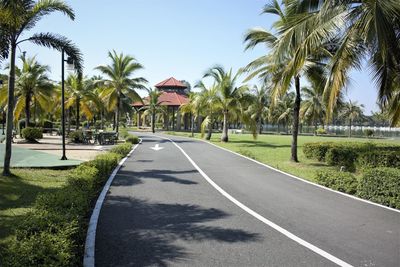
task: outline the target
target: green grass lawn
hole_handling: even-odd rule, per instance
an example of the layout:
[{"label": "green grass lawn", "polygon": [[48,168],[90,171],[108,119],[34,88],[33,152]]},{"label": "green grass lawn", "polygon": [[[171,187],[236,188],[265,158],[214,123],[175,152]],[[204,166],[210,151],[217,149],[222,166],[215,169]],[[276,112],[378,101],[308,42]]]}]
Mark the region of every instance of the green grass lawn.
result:
[{"label": "green grass lawn", "polygon": [[[315,173],[320,170],[335,169],[335,167],[327,166],[325,163],[305,158],[302,149],[303,144],[309,142],[319,142],[323,141],[336,142],[369,142],[392,143],[400,144],[400,141],[353,138],[341,138],[317,136],[299,136],[298,141],[298,155],[300,163],[295,163],[290,161],[290,150],[292,137],[287,135],[259,135],[256,141],[253,138],[251,134],[229,134],[229,143],[224,143],[220,142],[220,138],[221,134],[213,134],[212,137],[211,142],[219,146],[226,148],[262,162],[278,169],[308,180],[314,181]],[[169,134],[189,137],[191,133],[183,132],[165,132]],[[200,134],[196,134],[195,137],[200,138]]]},{"label": "green grass lawn", "polygon": [[28,169],[13,169],[12,171],[15,176],[9,177],[0,176],[0,245],[4,244],[12,235],[19,222],[24,219],[24,216],[29,210],[38,194],[42,192],[48,192],[60,190],[65,184],[69,170]]}]

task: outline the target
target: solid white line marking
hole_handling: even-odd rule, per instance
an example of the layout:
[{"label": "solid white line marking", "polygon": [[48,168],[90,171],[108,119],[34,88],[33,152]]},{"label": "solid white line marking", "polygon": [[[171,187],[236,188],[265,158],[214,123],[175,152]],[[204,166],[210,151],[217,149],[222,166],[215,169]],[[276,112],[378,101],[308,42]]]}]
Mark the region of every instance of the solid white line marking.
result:
[{"label": "solid white line marking", "polygon": [[95,267],[95,244],[97,225],[100,212],[107,193],[111,185],[111,184],[120,168],[121,168],[123,164],[126,160],[135,150],[142,141],[140,138],[138,145],[137,143],[124,159],[122,159],[109,177],[100,194],[97,200],[96,204],[94,208],[89,222],[85,245],[85,251],[83,263],[83,267]]},{"label": "solid white line marking", "polygon": [[340,266],[344,266],[348,267],[352,266],[344,261],[315,246],[308,242],[295,235],[264,217],[251,209],[236,199],[224,190],[213,181],[190,157],[184,150],[171,139],[165,137],[157,136],[160,138],[168,140],[174,144],[184,155],[188,160],[197,170],[201,174],[205,180],[209,183],[218,191],[224,196],[236,205],[245,211],[265,224],[269,226],[287,237],[316,253],[334,263]]}]

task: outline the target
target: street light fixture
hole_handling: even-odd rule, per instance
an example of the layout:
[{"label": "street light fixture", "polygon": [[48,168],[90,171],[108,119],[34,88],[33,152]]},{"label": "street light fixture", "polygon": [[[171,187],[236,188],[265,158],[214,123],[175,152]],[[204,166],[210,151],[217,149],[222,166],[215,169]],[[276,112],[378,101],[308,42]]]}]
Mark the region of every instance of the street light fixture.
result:
[{"label": "street light fixture", "polygon": [[67,62],[68,68],[69,69],[70,69],[74,62],[72,58],[68,56],[68,57],[65,61],[64,56],[64,49],[61,50],[62,56],[62,68],[61,72],[62,84],[62,97],[61,101],[62,115],[62,150],[63,152],[61,160],[67,160],[66,154],[65,141],[65,96],[64,77],[64,63]]}]

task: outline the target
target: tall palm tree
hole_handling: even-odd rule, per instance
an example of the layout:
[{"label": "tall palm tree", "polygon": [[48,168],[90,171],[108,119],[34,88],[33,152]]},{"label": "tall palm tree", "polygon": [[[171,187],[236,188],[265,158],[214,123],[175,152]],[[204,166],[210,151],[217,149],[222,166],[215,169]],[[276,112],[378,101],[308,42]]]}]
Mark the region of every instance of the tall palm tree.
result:
[{"label": "tall palm tree", "polygon": [[2,59],[9,58],[10,62],[9,67],[8,95],[7,108],[7,126],[5,152],[3,175],[7,176],[11,176],[10,167],[10,163],[12,150],[11,146],[13,125],[13,119],[15,80],[15,63],[17,46],[24,42],[29,41],[35,44],[55,49],[59,51],[65,51],[74,61],[75,67],[79,73],[82,69],[82,60],[80,52],[71,41],[64,37],[59,35],[48,33],[38,33],[26,38],[22,38],[23,33],[31,31],[39,20],[43,17],[53,12],[58,11],[66,15],[72,20],[76,17],[73,11],[64,1],[58,0],[42,0],[37,2],[32,0],[0,0],[0,56]]},{"label": "tall palm tree", "polygon": [[269,93],[269,89],[265,83],[261,87],[255,86],[254,87],[252,91],[251,91],[253,95],[252,100],[247,109],[246,113],[250,114],[250,118],[256,122],[257,124],[257,131],[260,135],[262,132],[262,121],[268,117],[269,113],[269,99],[268,95]]},{"label": "tall palm tree", "polygon": [[22,69],[16,68],[16,93],[17,99],[14,113],[17,120],[20,116],[21,110],[25,107],[25,127],[28,127],[30,122],[30,114],[31,102],[33,101],[43,109],[47,109],[51,98],[52,90],[54,86],[47,75],[49,71],[49,67],[38,63],[35,58],[25,58],[25,56],[21,56],[22,64]]},{"label": "tall palm tree", "polygon": [[147,88],[146,89],[148,93],[148,103],[146,103],[146,107],[145,105],[146,110],[143,115],[150,115],[151,117],[151,125],[152,133],[155,133],[156,113],[163,113],[164,109],[160,106],[159,97],[161,96],[162,92],[157,89]]},{"label": "tall palm tree", "polygon": [[[268,48],[270,48],[270,53],[255,60],[246,66],[245,70],[253,72],[249,76],[247,80],[257,76],[265,81],[269,78],[273,82],[272,93],[272,103],[275,104],[278,99],[286,94],[294,82],[296,96],[293,109],[292,141],[291,150],[291,160],[298,163],[297,148],[297,140],[299,129],[299,119],[301,100],[301,77],[311,78],[324,64],[325,58],[330,56],[329,48],[331,44],[330,34],[337,26],[332,22],[324,24],[326,33],[324,41],[319,41],[318,45],[310,41],[310,30],[316,27],[322,27],[317,22],[317,18],[315,14],[310,14],[305,23],[300,20],[296,20],[296,24],[293,23],[294,18],[298,18],[301,14],[301,1],[295,0],[289,0],[283,1],[283,6],[276,0],[274,0],[271,4],[267,4],[263,9],[263,13],[268,14],[279,15],[278,19],[273,25],[276,34],[260,28],[255,28],[248,31],[245,37],[246,49],[250,49],[260,44],[264,44]],[[306,47],[302,44],[307,41],[312,44]]]},{"label": "tall palm tree", "polygon": [[201,102],[200,99],[199,94],[195,92],[190,92],[189,95],[189,102],[182,105],[181,105],[179,109],[182,114],[182,115],[189,114],[190,114],[191,118],[191,136],[194,137],[194,130],[195,120],[199,117],[200,113]]},{"label": "tall palm tree", "polygon": [[72,74],[67,77],[65,83],[67,96],[68,98],[65,105],[66,108],[69,108],[75,105],[76,117],[76,130],[78,130],[80,125],[80,111],[82,110],[83,114],[89,119],[93,119],[94,113],[93,107],[94,105],[98,106],[98,102],[99,102],[94,90],[95,88],[94,80],[86,78],[80,79],[77,74]]},{"label": "tall palm tree", "polygon": [[341,112],[340,116],[345,119],[348,120],[349,124],[349,137],[351,137],[351,128],[354,121],[360,118],[364,118],[363,111],[364,106],[361,104],[360,106],[356,101],[352,102],[350,99],[349,102],[345,103],[341,111]]},{"label": "tall palm tree", "polygon": [[98,66],[96,69],[109,78],[103,80],[102,83],[105,88],[102,95],[107,101],[107,106],[109,110],[114,110],[116,119],[116,131],[118,134],[119,128],[119,124],[121,104],[123,98],[129,99],[131,102],[136,101],[142,101],[141,97],[137,94],[136,89],[146,89],[144,84],[148,81],[142,77],[130,78],[137,71],[143,69],[143,66],[137,62],[135,58],[122,53],[118,54],[115,51],[107,53],[112,62],[111,65]]},{"label": "tall palm tree", "polygon": [[292,116],[293,112],[295,99],[295,94],[294,92],[290,92],[286,94],[285,95],[285,96],[279,99],[274,109],[276,116],[276,121],[279,125],[280,121],[285,127],[286,125],[286,132],[289,132],[289,125],[294,116]]},{"label": "tall palm tree", "polygon": [[213,78],[218,90],[217,96],[215,104],[222,110],[223,118],[223,127],[221,139],[222,142],[228,142],[228,119],[229,113],[234,113],[237,109],[239,103],[244,94],[248,91],[248,87],[244,85],[237,87],[236,82],[240,72],[233,74],[231,68],[227,73],[222,66],[214,66],[206,72],[203,78],[209,77]]},{"label": "tall palm tree", "polygon": [[201,115],[205,118],[201,124],[201,136],[203,139],[205,132],[206,127],[208,130],[206,137],[206,140],[210,140],[212,135],[212,131],[213,127],[212,126],[214,121],[215,113],[220,109],[216,104],[218,96],[218,89],[215,83],[209,87],[206,86],[202,80],[195,85],[196,88],[202,89],[195,98],[196,104],[199,115]]}]

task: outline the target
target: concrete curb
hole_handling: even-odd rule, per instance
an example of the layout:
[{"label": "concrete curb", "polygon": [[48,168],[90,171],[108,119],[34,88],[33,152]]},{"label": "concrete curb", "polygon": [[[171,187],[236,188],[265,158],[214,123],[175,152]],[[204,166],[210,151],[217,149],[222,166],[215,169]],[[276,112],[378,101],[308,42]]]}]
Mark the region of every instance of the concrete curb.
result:
[{"label": "concrete curb", "polygon": [[127,156],[120,160],[117,167],[114,170],[109,177],[100,194],[97,200],[90,219],[87,232],[85,246],[85,250],[83,262],[84,267],[95,267],[95,242],[97,226],[99,216],[104,200],[115,177],[117,173],[124,163],[131,155],[141,143],[143,139],[139,139],[139,143],[135,145],[131,151],[129,152]]}]

